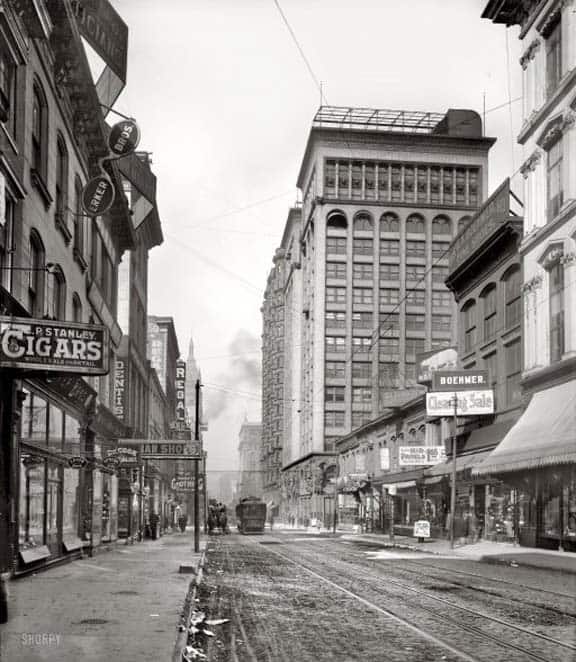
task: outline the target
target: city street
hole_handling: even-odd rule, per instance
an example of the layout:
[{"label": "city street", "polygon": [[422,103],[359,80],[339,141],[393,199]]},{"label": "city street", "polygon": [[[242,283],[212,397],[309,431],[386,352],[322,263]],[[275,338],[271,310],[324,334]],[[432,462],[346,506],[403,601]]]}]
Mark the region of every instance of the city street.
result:
[{"label": "city street", "polygon": [[566,662],[576,659],[576,575],[541,569],[483,564],[454,555],[436,555],[400,549],[385,549],[382,544],[350,536],[312,535],[299,531],[280,531],[258,536],[216,536],[210,539],[198,609],[211,621],[229,620],[210,628],[210,636],[196,633],[191,658],[203,651],[211,661],[223,661],[362,660],[412,661],[459,660],[516,662],[531,660]]}]

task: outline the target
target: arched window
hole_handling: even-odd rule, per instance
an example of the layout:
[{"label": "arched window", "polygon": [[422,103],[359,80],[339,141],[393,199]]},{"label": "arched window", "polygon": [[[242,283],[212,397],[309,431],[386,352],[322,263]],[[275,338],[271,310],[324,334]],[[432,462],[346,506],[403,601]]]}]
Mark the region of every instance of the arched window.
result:
[{"label": "arched window", "polygon": [[373,225],[371,216],[368,213],[362,212],[355,217],[354,222],[354,231],[372,231]]},{"label": "arched window", "polygon": [[72,306],[73,322],[82,322],[82,304],[79,295],[75,292],[72,298]]},{"label": "arched window", "polygon": [[45,252],[43,244],[39,235],[36,231],[32,231],[30,235],[29,244],[29,269],[28,288],[28,308],[29,312],[32,317],[41,317],[43,314],[44,294],[45,272]]},{"label": "arched window", "polygon": [[406,223],[406,232],[411,233],[424,234],[425,230],[425,225],[423,217],[417,214],[412,214],[407,218]]},{"label": "arched window", "polygon": [[513,265],[504,275],[502,279],[504,286],[505,310],[505,324],[506,328],[519,324],[521,320],[522,309],[521,292],[521,273],[519,265]]},{"label": "arched window", "polygon": [[483,339],[486,341],[490,340],[495,337],[497,325],[497,290],[495,284],[490,284],[485,288],[481,294],[483,309],[482,313],[483,317]]},{"label": "arched window", "polygon": [[68,154],[63,136],[59,135],[57,140],[56,161],[56,171],[55,204],[56,224],[63,234],[68,244],[71,236],[68,226]]},{"label": "arched window", "polygon": [[473,299],[467,301],[462,308],[461,311],[462,326],[464,338],[464,349],[466,353],[472,350],[476,344],[476,303]]},{"label": "arched window", "polygon": [[47,162],[47,138],[48,122],[46,98],[43,91],[38,83],[35,83],[33,91],[32,114],[32,132],[31,141],[32,147],[31,164],[32,168],[44,182],[46,178]]},{"label": "arched window", "polygon": [[84,259],[84,224],[85,220],[84,213],[82,206],[82,197],[83,187],[81,179],[76,175],[74,185],[75,204],[74,207],[74,218],[73,222],[74,228],[74,247],[75,257]]},{"label": "arched window", "polygon": [[338,211],[333,211],[328,215],[327,220],[327,227],[342,230],[347,230],[348,224],[346,217],[342,212]]},{"label": "arched window", "polygon": [[459,219],[458,224],[458,231],[459,233],[463,231],[468,225],[470,223],[471,217],[469,216],[464,216]]},{"label": "arched window", "polygon": [[64,320],[66,316],[66,283],[64,275],[61,268],[56,265],[50,267],[47,276],[47,289],[46,312],[49,317],[60,320]]},{"label": "arched window", "polygon": [[451,235],[451,223],[449,218],[445,216],[438,216],[433,219],[432,224],[432,235]]},{"label": "arched window", "polygon": [[393,213],[389,212],[382,215],[380,222],[380,232],[390,232],[399,233],[399,219],[397,215]]}]

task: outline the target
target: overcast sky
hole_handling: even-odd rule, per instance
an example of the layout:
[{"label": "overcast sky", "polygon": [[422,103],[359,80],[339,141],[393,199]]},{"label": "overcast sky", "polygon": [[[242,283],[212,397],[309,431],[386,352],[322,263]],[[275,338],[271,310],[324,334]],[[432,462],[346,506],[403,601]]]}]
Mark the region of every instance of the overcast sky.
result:
[{"label": "overcast sky", "polygon": [[[260,419],[260,361],[262,296],[274,251],[279,244],[289,207],[297,200],[296,179],[311,122],[320,102],[319,90],[274,0],[111,0],[130,28],[127,87],[114,108],[137,119],[143,136],[138,148],[152,153],[153,169],[158,178],[158,202],[165,242],[150,253],[149,314],[174,316],[183,359],[192,335],[202,375],[209,430],[205,435],[209,470],[237,469],[238,431],[246,415],[251,421]],[[479,18],[487,0],[282,0],[278,2],[329,105],[353,106],[445,112],[450,107],[486,110],[486,134],[498,138],[490,157],[489,191],[520,167],[520,149],[514,142],[520,126],[521,97],[518,32]],[[516,174],[512,182],[521,191],[521,176]]]}]

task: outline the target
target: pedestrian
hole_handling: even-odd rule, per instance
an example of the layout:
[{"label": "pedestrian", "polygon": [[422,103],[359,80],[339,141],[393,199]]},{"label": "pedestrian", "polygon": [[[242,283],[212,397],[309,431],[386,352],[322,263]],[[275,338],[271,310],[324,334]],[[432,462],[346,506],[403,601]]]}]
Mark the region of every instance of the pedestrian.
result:
[{"label": "pedestrian", "polygon": [[180,524],[180,519],[182,515],[182,510],[179,504],[177,504],[174,509],[173,524],[173,529],[177,529]]},{"label": "pedestrian", "polygon": [[187,514],[181,514],[178,521],[179,526],[182,533],[185,533],[187,524],[188,517]]}]

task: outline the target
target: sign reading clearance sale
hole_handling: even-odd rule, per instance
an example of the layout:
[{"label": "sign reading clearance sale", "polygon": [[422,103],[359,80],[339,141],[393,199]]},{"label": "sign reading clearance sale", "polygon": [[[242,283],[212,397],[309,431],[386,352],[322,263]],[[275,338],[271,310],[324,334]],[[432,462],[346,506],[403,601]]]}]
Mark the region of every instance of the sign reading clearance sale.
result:
[{"label": "sign reading clearance sale", "polygon": [[31,370],[48,371],[86,375],[106,375],[109,371],[109,342],[108,329],[103,326],[67,322],[0,316],[0,367],[17,368],[25,368]]}]

